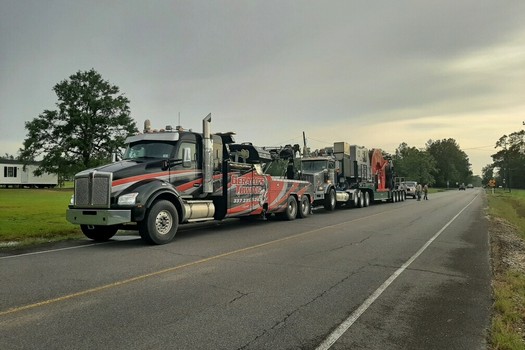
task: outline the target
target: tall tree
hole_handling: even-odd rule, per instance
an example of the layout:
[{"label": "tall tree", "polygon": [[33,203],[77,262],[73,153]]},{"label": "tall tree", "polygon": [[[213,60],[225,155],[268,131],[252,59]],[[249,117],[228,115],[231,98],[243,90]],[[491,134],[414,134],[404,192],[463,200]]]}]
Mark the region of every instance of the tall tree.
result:
[{"label": "tall tree", "polygon": [[403,177],[407,180],[412,180],[432,185],[436,182],[432,174],[436,171],[436,162],[432,156],[425,150],[420,150],[415,147],[410,147],[405,143],[401,143],[397,149],[393,157],[394,165],[397,175]]},{"label": "tall tree", "polygon": [[482,184],[487,185],[491,179],[494,179],[494,164],[489,164],[482,168]]},{"label": "tall tree", "polygon": [[129,100],[119,92],[119,88],[102,79],[101,75],[93,69],[86,71],[79,71],[54,86],[53,90],[58,97],[57,110],[46,110],[30,122],[26,122],[25,126],[28,132],[21,151],[21,158],[26,161],[30,161],[42,156],[41,164],[35,173],[37,176],[43,172],[54,173],[61,175],[71,175],[80,170],[96,166],[108,161],[112,153],[118,151],[123,146],[125,138],[136,131],[136,123],[130,118]]},{"label": "tall tree", "polygon": [[525,188],[525,178],[523,175],[525,172],[525,131],[522,130],[508,135],[503,135],[496,143],[495,148],[500,149],[498,152],[492,155],[493,161],[493,167],[499,167],[500,184],[506,187]]},{"label": "tall tree", "polygon": [[429,140],[427,143],[427,150],[433,157],[436,161],[436,170],[434,174],[437,186],[442,187],[446,187],[447,185],[454,186],[458,183],[466,183],[470,180],[472,173],[468,157],[466,153],[462,151],[457,143],[454,139],[450,138],[436,141]]}]

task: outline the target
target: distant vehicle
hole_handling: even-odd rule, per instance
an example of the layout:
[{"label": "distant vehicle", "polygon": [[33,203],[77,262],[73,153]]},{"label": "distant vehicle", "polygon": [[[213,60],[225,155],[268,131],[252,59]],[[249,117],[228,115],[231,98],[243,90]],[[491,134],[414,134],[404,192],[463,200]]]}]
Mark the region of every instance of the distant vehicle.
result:
[{"label": "distant vehicle", "polygon": [[464,184],[462,183],[463,184],[459,185],[459,190],[466,190],[466,188]]},{"label": "distant vehicle", "polygon": [[416,197],[416,190],[417,182],[415,181],[406,181],[401,184],[404,185],[406,190],[406,195],[407,197],[411,196],[414,200]]},{"label": "distant vehicle", "polygon": [[469,184],[468,183],[467,188],[471,189],[474,188],[473,184]]}]

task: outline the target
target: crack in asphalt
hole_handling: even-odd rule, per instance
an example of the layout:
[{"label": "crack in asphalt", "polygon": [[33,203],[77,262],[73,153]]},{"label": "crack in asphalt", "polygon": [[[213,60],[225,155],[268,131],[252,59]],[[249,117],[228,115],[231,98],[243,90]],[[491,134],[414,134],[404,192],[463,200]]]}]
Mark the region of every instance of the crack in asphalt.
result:
[{"label": "crack in asphalt", "polygon": [[237,290],[238,296],[229,301],[228,304],[230,305],[243,298],[253,293],[245,293],[241,291]]},{"label": "crack in asphalt", "polygon": [[338,250],[341,249],[355,245],[361,244],[368,240],[372,237],[373,234],[369,234],[369,235],[359,241],[353,242],[328,250],[327,252],[333,252]]},{"label": "crack in asphalt", "polygon": [[267,329],[265,329],[259,334],[242,346],[237,349],[242,350],[247,348],[253,343],[273,330],[277,328],[286,323],[289,318],[304,308],[315,302],[322,297],[332,290],[360,272],[364,267],[362,267],[357,270],[343,278],[307,302],[300,305],[296,308],[282,317],[282,319],[276,321],[272,326]]}]

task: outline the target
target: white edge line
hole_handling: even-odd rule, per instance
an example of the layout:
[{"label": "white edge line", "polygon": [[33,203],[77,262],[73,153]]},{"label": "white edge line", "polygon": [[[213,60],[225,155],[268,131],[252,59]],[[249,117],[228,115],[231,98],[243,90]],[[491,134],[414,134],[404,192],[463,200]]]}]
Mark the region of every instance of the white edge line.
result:
[{"label": "white edge line", "polygon": [[410,266],[412,262],[418,258],[428,247],[434,240],[438,238],[443,231],[467,208],[474,202],[478,196],[477,194],[467,205],[448,222],[431,238],[410,258],[398,269],[377,289],[344,321],[315,349],[318,350],[328,350],[357,320],[379,297],[394,281],[402,273]]},{"label": "white edge line", "polygon": [[44,250],[35,252],[12,255],[0,257],[0,260],[14,258],[22,257],[26,256],[42,254],[61,251],[75,249],[81,248],[90,247],[97,245],[107,244],[112,242],[114,241],[106,241],[108,242],[103,242],[87,244],[76,246],[61,248],[49,250]]}]

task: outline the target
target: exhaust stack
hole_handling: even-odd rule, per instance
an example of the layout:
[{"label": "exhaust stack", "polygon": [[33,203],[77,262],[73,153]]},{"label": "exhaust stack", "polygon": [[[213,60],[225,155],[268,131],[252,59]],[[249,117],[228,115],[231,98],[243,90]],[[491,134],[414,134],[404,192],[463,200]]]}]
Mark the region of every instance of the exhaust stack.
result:
[{"label": "exhaust stack", "polygon": [[213,181],[212,176],[213,172],[212,167],[212,162],[213,142],[211,136],[210,128],[211,120],[211,112],[203,120],[203,193],[213,193]]}]

